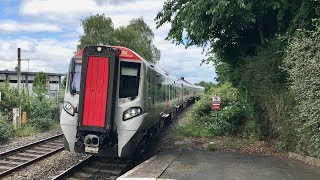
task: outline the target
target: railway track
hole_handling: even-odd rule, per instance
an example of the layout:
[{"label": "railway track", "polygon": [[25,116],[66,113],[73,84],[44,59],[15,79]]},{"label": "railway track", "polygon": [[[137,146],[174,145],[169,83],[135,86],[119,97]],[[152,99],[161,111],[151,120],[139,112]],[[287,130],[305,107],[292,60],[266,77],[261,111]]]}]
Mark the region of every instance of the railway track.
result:
[{"label": "railway track", "polygon": [[85,159],[67,170],[52,179],[55,180],[65,180],[63,179],[72,180],[87,180],[85,179],[92,180],[99,179],[114,180],[119,176],[123,174],[130,166],[131,165],[131,161],[117,158],[108,158],[92,156],[90,156]]},{"label": "railway track", "polygon": [[27,166],[48,156],[63,150],[64,149],[63,144],[63,134],[60,134],[55,136],[48,138],[32,143],[28,144],[24,146],[20,147],[1,153],[0,154],[0,179],[5,176],[19,169]]}]

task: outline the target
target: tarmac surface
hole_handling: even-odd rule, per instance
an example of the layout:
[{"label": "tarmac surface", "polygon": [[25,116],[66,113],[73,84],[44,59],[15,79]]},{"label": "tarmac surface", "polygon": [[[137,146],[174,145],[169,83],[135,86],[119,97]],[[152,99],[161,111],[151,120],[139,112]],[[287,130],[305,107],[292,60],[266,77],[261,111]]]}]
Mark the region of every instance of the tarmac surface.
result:
[{"label": "tarmac surface", "polygon": [[[193,180],[320,180],[320,168],[308,165],[298,161],[284,157],[279,157],[258,155],[242,153],[224,152],[193,151],[187,151],[179,154],[158,178],[161,179],[170,179]],[[153,167],[149,167],[149,169]]]}]

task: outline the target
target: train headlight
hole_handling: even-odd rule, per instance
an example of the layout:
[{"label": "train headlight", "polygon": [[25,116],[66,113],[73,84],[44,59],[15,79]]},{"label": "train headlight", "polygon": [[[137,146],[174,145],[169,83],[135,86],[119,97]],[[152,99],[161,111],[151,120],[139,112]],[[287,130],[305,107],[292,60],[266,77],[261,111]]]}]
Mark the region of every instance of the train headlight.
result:
[{"label": "train headlight", "polygon": [[123,120],[127,120],[137,116],[140,114],[141,114],[142,110],[140,107],[131,107],[124,111],[123,116]]},{"label": "train headlight", "polygon": [[74,111],[74,106],[70,103],[66,101],[64,101],[63,107],[66,112],[71,115],[74,116],[75,110]]}]

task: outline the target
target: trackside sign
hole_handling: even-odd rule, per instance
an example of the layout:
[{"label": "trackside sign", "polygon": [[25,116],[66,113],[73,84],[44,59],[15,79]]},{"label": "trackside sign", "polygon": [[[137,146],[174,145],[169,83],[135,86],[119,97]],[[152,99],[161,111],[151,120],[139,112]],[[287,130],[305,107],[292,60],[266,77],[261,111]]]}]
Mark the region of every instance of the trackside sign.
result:
[{"label": "trackside sign", "polygon": [[220,96],[215,95],[215,96],[212,97],[212,109],[215,110],[220,110],[221,108],[221,100]]}]

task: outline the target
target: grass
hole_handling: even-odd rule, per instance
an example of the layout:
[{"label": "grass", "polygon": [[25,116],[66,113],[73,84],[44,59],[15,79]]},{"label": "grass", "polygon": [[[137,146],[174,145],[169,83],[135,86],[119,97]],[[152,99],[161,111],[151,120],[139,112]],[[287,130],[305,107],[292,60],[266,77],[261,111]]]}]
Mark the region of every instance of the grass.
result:
[{"label": "grass", "polygon": [[216,151],[218,149],[217,144],[216,144],[213,142],[209,142],[208,145],[208,150],[211,151]]},{"label": "grass", "polygon": [[35,126],[26,125],[19,129],[15,130],[14,131],[13,136],[16,137],[23,137],[30,136],[40,133],[52,130],[60,129],[60,125],[59,122],[55,122],[50,128],[49,130],[44,130],[34,127]]},{"label": "grass", "polygon": [[193,120],[192,116],[189,111],[185,117],[186,119],[178,126],[176,134],[177,137],[195,137],[197,138],[210,136],[206,130],[207,129],[204,125],[200,125]]},{"label": "grass", "polygon": [[15,130],[13,135],[15,136],[13,137],[22,137],[29,136],[37,134],[41,132],[40,130],[32,126],[27,125],[25,126],[24,126],[20,129]]}]

